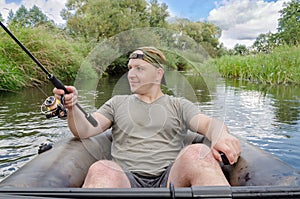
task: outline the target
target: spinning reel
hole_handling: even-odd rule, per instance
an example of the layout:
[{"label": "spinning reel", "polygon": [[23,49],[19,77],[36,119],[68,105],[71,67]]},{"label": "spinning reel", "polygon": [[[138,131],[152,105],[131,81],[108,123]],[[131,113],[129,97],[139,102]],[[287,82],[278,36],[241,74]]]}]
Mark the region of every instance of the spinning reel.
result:
[{"label": "spinning reel", "polygon": [[56,99],[54,96],[49,96],[44,102],[41,106],[41,111],[49,120],[49,118],[58,116],[58,118],[65,119],[67,118],[67,111],[65,107],[64,106],[64,97],[62,94],[61,99],[61,100]]}]

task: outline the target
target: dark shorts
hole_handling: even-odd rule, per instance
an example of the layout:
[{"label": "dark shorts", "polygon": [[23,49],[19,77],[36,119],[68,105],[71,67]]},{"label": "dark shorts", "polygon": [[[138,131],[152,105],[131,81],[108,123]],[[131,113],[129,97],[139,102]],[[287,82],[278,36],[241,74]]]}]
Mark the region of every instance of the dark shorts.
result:
[{"label": "dark shorts", "polygon": [[125,172],[130,182],[132,188],[152,188],[167,187],[167,183],[169,175],[172,165],[169,165],[165,170],[160,176],[148,177],[150,176],[143,176],[136,173],[129,172]]}]

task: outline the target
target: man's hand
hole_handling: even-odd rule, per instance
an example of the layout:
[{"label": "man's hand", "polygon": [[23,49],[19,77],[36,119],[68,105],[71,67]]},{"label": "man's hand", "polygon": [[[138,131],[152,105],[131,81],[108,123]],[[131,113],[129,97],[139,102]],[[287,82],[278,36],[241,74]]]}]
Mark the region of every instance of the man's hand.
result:
[{"label": "man's hand", "polygon": [[217,139],[212,142],[212,152],[214,156],[217,160],[222,161],[222,159],[220,153],[221,152],[223,152],[226,156],[229,161],[230,164],[233,164],[237,162],[241,152],[241,148],[239,140],[234,136],[230,134],[227,132],[222,132],[219,137],[214,137]]},{"label": "man's hand", "polygon": [[69,94],[65,94],[64,91],[65,90],[54,88],[53,91],[54,95],[55,93],[55,98],[60,99],[61,99],[61,95],[64,95],[64,106],[69,109],[73,109],[72,108],[78,101],[78,93],[77,89],[73,86],[65,86]]},{"label": "man's hand", "polygon": [[222,160],[220,153],[223,152],[226,156],[230,164],[232,164],[236,163],[241,152],[241,148],[239,140],[234,136],[229,133],[228,130],[227,126],[221,121],[217,119],[206,116],[208,115],[201,114],[197,114],[199,115],[196,115],[191,119],[190,124],[191,130],[195,131],[205,136],[211,141],[212,151],[213,154],[215,158],[221,162]]}]

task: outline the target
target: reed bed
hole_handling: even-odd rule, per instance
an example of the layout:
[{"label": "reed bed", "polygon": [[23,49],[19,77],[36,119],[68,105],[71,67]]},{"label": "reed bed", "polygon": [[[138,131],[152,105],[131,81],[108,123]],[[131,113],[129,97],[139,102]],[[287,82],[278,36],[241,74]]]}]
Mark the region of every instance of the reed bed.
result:
[{"label": "reed bed", "polygon": [[268,54],[261,53],[259,54],[244,56],[224,56],[220,58],[214,59],[209,64],[214,64],[218,69],[220,73],[223,77],[247,80],[260,83],[267,84],[275,85],[282,84],[300,84],[300,47],[292,46],[294,47],[282,46],[277,48],[272,52]]}]

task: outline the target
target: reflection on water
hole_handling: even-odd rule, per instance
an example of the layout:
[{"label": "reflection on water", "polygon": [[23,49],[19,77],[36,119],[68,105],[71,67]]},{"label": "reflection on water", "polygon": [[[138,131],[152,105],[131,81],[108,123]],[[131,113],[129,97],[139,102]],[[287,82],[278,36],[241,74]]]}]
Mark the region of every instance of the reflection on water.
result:
[{"label": "reflection on water", "polygon": [[45,116],[40,114],[40,106],[45,98],[44,94],[38,89],[31,88],[15,93],[0,93],[0,159],[1,179],[14,171],[36,155],[38,147],[41,143],[52,142],[57,140],[57,137],[63,136],[63,130],[58,130],[58,127],[66,127],[65,123],[57,122],[57,119],[51,120],[45,120]]},{"label": "reflection on water", "polygon": [[230,129],[247,140],[265,150],[272,153],[284,161],[292,165],[298,169],[300,169],[299,153],[300,153],[298,145],[300,138],[300,86],[270,86],[254,84],[236,81],[227,81],[225,85],[226,89],[226,122],[230,127]]},{"label": "reflection on water", "polygon": [[[300,152],[296,144],[300,142],[300,86],[276,86],[272,87],[238,81],[225,81],[216,77],[212,78],[207,78],[190,74],[181,75],[170,73],[166,77],[168,84],[167,92],[182,96],[186,96],[195,102],[205,114],[224,120],[232,133],[254,144],[275,155],[284,161],[300,170]],[[71,137],[66,121],[57,118],[47,119],[40,112],[40,107],[47,96],[52,95],[52,85],[39,88],[31,88],[15,93],[0,93],[0,169],[1,173],[0,180],[16,170],[34,157],[37,153],[39,145],[46,142],[54,143],[65,137]],[[125,93],[128,92],[128,84],[126,84],[126,79],[114,78],[104,78],[99,81],[93,82],[87,81],[78,83],[80,97],[79,101],[82,107],[88,112],[95,110],[113,95],[121,92]],[[118,86],[114,86],[119,79]]]}]

